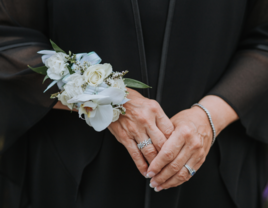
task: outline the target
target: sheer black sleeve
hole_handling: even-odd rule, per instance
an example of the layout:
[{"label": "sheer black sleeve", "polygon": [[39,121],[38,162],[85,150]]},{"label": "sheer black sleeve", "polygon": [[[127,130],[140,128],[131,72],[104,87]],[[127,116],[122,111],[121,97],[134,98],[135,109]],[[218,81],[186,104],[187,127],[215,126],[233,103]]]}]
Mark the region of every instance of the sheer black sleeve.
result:
[{"label": "sheer black sleeve", "polygon": [[35,52],[45,49],[50,49],[50,45],[46,35],[48,30],[47,25],[46,1],[30,1],[0,0],[0,145],[0,151],[3,151],[11,145],[45,115],[53,105],[55,101],[50,99],[49,95],[51,91],[44,94],[42,93],[46,86],[42,84],[43,76],[35,73],[28,69],[27,65],[36,66],[41,65],[40,55]]},{"label": "sheer black sleeve", "polygon": [[268,143],[268,1],[264,0],[257,1],[253,10],[247,22],[244,33],[241,39],[238,50],[235,55],[227,71],[221,79],[209,93],[209,94],[216,95],[224,99],[237,113],[248,134],[255,139]]}]

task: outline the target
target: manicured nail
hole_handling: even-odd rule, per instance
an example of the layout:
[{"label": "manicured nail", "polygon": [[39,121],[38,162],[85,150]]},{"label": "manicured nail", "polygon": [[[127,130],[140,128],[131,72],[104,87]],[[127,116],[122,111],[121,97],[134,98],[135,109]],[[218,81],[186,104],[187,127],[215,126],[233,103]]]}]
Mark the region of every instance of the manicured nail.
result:
[{"label": "manicured nail", "polygon": [[155,188],[157,189],[157,193],[158,192],[164,189],[160,186]]},{"label": "manicured nail", "polygon": [[163,189],[159,189],[159,187],[155,187],[154,190],[156,192],[158,192],[162,190]]},{"label": "manicured nail", "polygon": [[149,172],[146,176],[147,178],[151,178],[155,176],[155,173],[153,172]]},{"label": "manicured nail", "polygon": [[152,180],[151,185],[153,188],[158,186],[158,185],[154,180],[153,182]]},{"label": "manicured nail", "polygon": [[146,179],[147,177],[147,172],[143,172],[145,173],[143,174]]},{"label": "manicured nail", "polygon": [[152,188],[154,188],[150,182],[149,186]]}]

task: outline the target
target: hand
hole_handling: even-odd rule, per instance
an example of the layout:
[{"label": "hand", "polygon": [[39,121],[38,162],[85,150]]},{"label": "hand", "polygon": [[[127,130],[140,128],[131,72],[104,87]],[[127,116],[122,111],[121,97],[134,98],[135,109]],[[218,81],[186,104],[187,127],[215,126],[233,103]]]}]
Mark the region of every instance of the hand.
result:
[{"label": "hand", "polygon": [[[211,146],[213,134],[207,115],[201,108],[196,106],[189,109],[182,111],[171,118],[171,120],[175,128],[174,132],[163,146],[156,158],[152,162],[148,170],[148,174],[152,177],[150,187],[156,187],[154,191],[159,191],[180,185],[189,180],[191,176],[188,170],[183,166],[186,164],[193,169],[197,171],[204,162]],[[220,131],[234,121],[238,119],[238,117],[234,110],[224,101],[220,98],[216,96],[205,96],[199,103],[205,106],[209,110],[216,129],[216,135],[218,135]]]},{"label": "hand", "polygon": [[[173,125],[170,120],[163,111],[159,104],[155,101],[144,97],[135,90],[128,89],[129,94],[128,97],[130,101],[123,105],[126,109],[126,114],[120,116],[119,120],[110,124],[109,129],[119,142],[123,144],[127,149],[129,153],[134,161],[141,174],[146,177],[148,165],[145,159],[150,163],[156,156],[174,129]],[[153,145],[149,145],[140,150],[138,148],[136,144],[148,139],[151,138]]]}]

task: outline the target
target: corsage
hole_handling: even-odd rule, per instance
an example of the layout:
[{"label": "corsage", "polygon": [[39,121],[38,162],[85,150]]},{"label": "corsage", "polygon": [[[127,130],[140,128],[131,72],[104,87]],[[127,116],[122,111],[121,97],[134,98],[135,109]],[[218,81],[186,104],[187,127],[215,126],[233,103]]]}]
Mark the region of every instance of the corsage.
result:
[{"label": "corsage", "polygon": [[59,92],[52,94],[51,97],[53,99],[57,98],[64,105],[68,106],[71,110],[76,109],[78,110],[79,117],[85,120],[88,125],[93,127],[97,131],[101,131],[108,127],[110,123],[119,119],[120,114],[125,114],[126,110],[123,105],[128,101],[127,96],[128,92],[126,87],[139,88],[149,88],[149,86],[139,81],[127,78],[123,78],[128,71],[119,72],[115,72],[110,64],[105,63],[101,64],[101,59],[95,52],[74,54],[70,52],[67,54],[52,41],[50,41],[54,50],[44,50],[37,52],[43,55],[42,60],[44,66],[33,68],[29,66],[29,68],[36,72],[45,76],[43,83],[48,79],[52,80],[44,92],[51,88],[53,85],[58,84]]}]

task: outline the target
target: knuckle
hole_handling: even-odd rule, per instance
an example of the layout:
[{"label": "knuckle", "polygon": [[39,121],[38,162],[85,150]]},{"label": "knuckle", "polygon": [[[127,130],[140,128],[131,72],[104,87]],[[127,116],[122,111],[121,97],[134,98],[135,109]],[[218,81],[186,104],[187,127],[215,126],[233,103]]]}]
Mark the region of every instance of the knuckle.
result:
[{"label": "knuckle", "polygon": [[156,150],[153,148],[152,148],[146,147],[148,148],[144,148],[144,155],[147,157],[151,158],[156,156],[157,154]]},{"label": "knuckle", "polygon": [[154,131],[156,127],[155,123],[151,122],[146,121],[148,122],[147,123],[146,128],[151,131]]},{"label": "knuckle", "polygon": [[181,182],[185,182],[189,180],[188,176],[184,173],[180,173],[176,175],[177,180],[179,180]]},{"label": "knuckle", "polygon": [[129,132],[134,133],[136,132],[136,129],[134,125],[128,125],[128,127],[127,127]]},{"label": "knuckle", "polygon": [[177,172],[181,169],[180,168],[179,164],[178,164],[174,162],[175,163],[171,163],[170,166],[171,170],[175,172]]},{"label": "knuckle", "polygon": [[166,180],[161,176],[157,176],[159,177],[155,178],[155,181],[159,183],[157,184],[163,184]]},{"label": "knuckle", "polygon": [[192,150],[196,150],[201,148],[202,146],[202,145],[201,141],[197,140],[194,140],[191,144],[190,146]]},{"label": "knuckle", "polygon": [[170,136],[174,130],[174,126],[172,124],[170,125],[165,129],[163,133],[167,136]]},{"label": "knuckle", "polygon": [[136,151],[132,153],[131,152],[131,156],[135,162],[136,161],[138,160],[142,157],[141,156],[140,152],[136,152]]},{"label": "knuckle", "polygon": [[118,131],[117,133],[117,137],[122,140],[126,140],[127,136],[125,131],[124,130],[122,131]]},{"label": "knuckle", "polygon": [[138,118],[138,122],[142,123],[143,124],[147,123],[147,120],[145,116],[144,115],[140,115]]},{"label": "knuckle", "polygon": [[180,127],[182,128],[180,130],[183,137],[188,139],[189,138],[192,136],[192,131],[191,127],[188,126],[188,125],[184,125]]},{"label": "knuckle", "polygon": [[137,168],[140,170],[146,170],[147,169],[147,165],[145,164],[141,164],[143,165],[137,165]]},{"label": "knuckle", "polygon": [[162,146],[164,145],[164,141],[160,141],[156,143],[154,143],[154,145],[157,149],[161,150]]},{"label": "knuckle", "polygon": [[165,150],[163,153],[165,158],[169,161],[172,161],[174,158],[174,153],[173,152],[169,150]]},{"label": "knuckle", "polygon": [[154,112],[158,112],[159,110],[159,103],[158,102],[154,100],[150,100],[149,103],[149,105],[152,111]]}]

